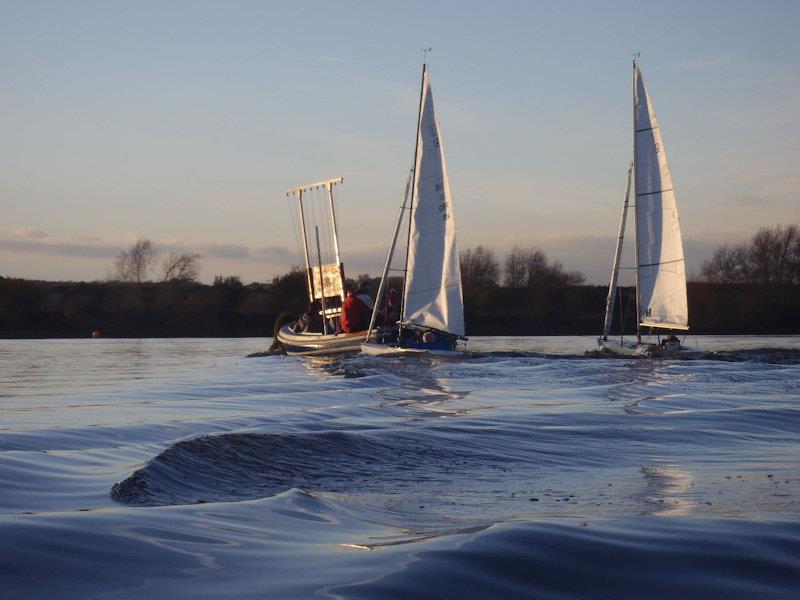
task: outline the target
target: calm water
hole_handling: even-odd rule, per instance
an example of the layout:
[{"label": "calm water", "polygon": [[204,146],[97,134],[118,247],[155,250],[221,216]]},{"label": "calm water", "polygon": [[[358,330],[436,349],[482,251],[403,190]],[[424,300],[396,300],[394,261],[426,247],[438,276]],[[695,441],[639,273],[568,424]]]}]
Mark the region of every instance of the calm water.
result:
[{"label": "calm water", "polygon": [[597,355],[592,337],[474,338],[465,356],[444,358],[345,357],[333,359],[243,358],[269,344],[267,339],[0,341],[0,597],[307,598],[665,597],[796,598],[800,583],[800,337],[691,337],[688,342],[703,353],[693,360],[616,359]]}]

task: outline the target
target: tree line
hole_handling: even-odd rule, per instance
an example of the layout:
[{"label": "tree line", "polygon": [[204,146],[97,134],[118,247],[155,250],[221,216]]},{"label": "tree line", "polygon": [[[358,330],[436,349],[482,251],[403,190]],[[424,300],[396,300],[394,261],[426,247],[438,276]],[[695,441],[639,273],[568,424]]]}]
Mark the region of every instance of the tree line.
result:
[{"label": "tree line", "polygon": [[765,286],[800,285],[800,227],[793,225],[761,228],[749,241],[734,245],[723,245],[716,250],[712,258],[704,263],[701,269],[701,280],[709,283],[722,284],[753,284]]},{"label": "tree line", "polygon": [[[200,254],[167,255],[158,266],[158,253],[149,240],[139,240],[115,259],[113,272],[106,280],[88,283],[32,281],[0,277],[0,337],[85,337],[94,329],[109,337],[257,336],[272,337],[272,325],[281,313],[299,314],[307,308],[306,273],[297,267],[264,283],[243,284],[237,275],[217,275],[211,285],[197,282]],[[515,247],[501,261],[490,248],[479,246],[465,249],[460,255],[467,335],[493,335],[600,334],[604,315],[606,286],[584,284],[583,274],[568,270],[537,247]],[[694,333],[800,333],[800,281],[798,277],[798,226],[761,229],[748,244],[721,247],[701,269],[702,280],[688,284],[690,322]],[[622,325],[628,333],[635,331],[634,288],[622,288],[615,331]],[[389,286],[401,289],[403,280],[394,277]],[[355,280],[368,278],[378,282],[364,273]]]}]

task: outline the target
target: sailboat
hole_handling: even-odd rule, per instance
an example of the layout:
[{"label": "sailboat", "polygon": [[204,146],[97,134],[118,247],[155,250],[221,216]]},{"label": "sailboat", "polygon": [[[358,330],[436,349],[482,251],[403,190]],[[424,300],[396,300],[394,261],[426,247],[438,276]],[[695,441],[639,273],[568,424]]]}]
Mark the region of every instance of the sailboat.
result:
[{"label": "sailboat", "polygon": [[[603,334],[597,339],[600,347],[622,355],[647,355],[678,352],[683,348],[675,333],[689,330],[684,256],[678,212],[668,162],[655,112],[638,64],[638,59],[633,60],[633,160],[629,170],[624,203],[607,298]],[[610,339],[612,319],[617,295],[617,286],[626,221],[632,184],[634,193],[635,254],[637,335],[636,340],[625,341],[621,332],[618,339]],[[620,318],[620,332],[624,324]]]},{"label": "sailboat", "polygon": [[[360,345],[363,353],[375,355],[411,352],[454,352],[458,340],[465,340],[463,298],[456,231],[440,126],[436,118],[427,64],[423,64],[414,161],[389,249],[369,327],[367,340]],[[386,294],[387,283],[401,227],[408,216],[407,243],[403,291],[400,301],[399,314],[389,318],[392,313]],[[389,335],[377,333],[375,328],[379,323],[388,325],[396,318],[396,330]]]}]

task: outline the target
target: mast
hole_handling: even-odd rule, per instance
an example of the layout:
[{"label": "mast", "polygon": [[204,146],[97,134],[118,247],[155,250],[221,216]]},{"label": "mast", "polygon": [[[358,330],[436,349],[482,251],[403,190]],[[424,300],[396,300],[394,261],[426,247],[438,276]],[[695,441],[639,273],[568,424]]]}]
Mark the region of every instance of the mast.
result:
[{"label": "mast", "polygon": [[334,180],[328,180],[326,184],[328,195],[330,210],[335,256],[336,264],[338,265],[340,276],[342,280],[341,284],[342,292],[341,299],[344,300],[344,276],[339,247],[338,236],[334,206],[333,193]]},{"label": "mast", "polygon": [[319,231],[319,227],[315,225],[315,229],[317,252],[317,256],[319,272],[320,291],[320,295],[323,324],[323,332],[326,336],[328,334],[326,309],[324,287],[324,279],[322,266]]},{"label": "mast", "polygon": [[382,296],[385,289],[388,273],[395,248],[407,203],[409,192],[413,179],[413,168],[410,173],[406,184],[403,198],[397,222],[390,245],[386,261],[377,293],[376,299],[368,329],[367,343],[371,340],[373,328],[374,327]]},{"label": "mast", "polygon": [[[636,270],[635,276],[636,322],[637,342],[641,344],[640,315],[640,279],[639,256],[639,230],[638,207],[638,197],[637,188],[634,186],[634,195],[635,199],[634,206],[635,239],[634,245]],[[633,102],[632,121],[633,143],[633,159],[632,163],[633,175],[633,179],[638,188],[638,182],[636,182],[637,169],[636,160],[636,119],[637,97],[636,89],[638,65],[637,61],[638,53],[633,60],[632,95]]]},{"label": "mast", "polygon": [[[633,163],[631,163],[628,173],[625,196],[614,259],[606,304],[606,308],[603,332],[603,336],[607,337],[610,332],[615,302],[621,255],[622,250],[631,185]],[[624,327],[624,323],[621,323],[621,331]]]},{"label": "mast", "polygon": [[[412,188],[411,199],[409,209],[409,222],[408,226],[406,259],[404,275],[404,284],[403,295],[401,301],[401,315],[400,319],[399,332],[402,332],[402,324],[405,319],[406,303],[406,294],[408,282],[408,267],[410,250],[411,220],[413,218],[414,198],[417,191],[416,180],[416,174],[420,141],[420,128],[423,105],[423,99],[427,66],[423,61],[418,114],[418,120],[416,130],[414,160],[412,172]],[[400,335],[398,335],[398,344],[400,340]]]},{"label": "mast", "polygon": [[297,193],[301,227],[306,268],[307,281],[310,300],[312,303],[314,299],[314,287],[312,279],[312,272],[308,248],[303,206],[302,202],[303,190],[299,189]]}]

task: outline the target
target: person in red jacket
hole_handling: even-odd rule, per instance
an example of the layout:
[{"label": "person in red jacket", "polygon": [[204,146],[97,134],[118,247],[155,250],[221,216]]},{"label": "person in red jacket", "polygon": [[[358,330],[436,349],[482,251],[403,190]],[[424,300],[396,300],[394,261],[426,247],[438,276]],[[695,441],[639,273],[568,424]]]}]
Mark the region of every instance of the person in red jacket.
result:
[{"label": "person in red jacket", "polygon": [[371,310],[352,288],[348,288],[346,297],[342,304],[341,327],[343,332],[348,333],[362,331],[368,328],[371,315]]}]

